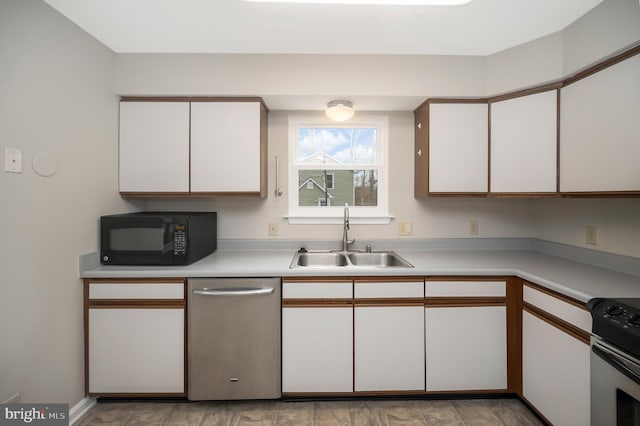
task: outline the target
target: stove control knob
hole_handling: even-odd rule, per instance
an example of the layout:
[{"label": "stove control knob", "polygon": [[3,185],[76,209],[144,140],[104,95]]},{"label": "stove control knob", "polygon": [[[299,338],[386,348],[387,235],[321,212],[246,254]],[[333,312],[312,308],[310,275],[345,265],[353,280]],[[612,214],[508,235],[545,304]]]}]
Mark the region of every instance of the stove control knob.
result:
[{"label": "stove control knob", "polygon": [[623,308],[619,306],[615,305],[611,305],[607,307],[606,307],[604,311],[607,315],[613,316],[617,316],[622,314],[625,312]]},{"label": "stove control knob", "polygon": [[636,326],[640,326],[640,314],[634,314],[630,316],[627,321],[630,325]]}]

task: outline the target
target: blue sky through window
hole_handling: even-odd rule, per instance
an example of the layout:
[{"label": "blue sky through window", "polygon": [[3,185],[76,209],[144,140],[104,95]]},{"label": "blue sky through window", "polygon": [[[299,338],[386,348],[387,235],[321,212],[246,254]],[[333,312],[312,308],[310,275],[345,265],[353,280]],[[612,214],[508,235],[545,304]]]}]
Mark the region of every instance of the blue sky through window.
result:
[{"label": "blue sky through window", "polygon": [[[376,128],[359,128],[299,127],[298,132],[298,162],[319,164],[339,162],[341,164],[376,164]],[[318,155],[320,153],[326,155]]]}]

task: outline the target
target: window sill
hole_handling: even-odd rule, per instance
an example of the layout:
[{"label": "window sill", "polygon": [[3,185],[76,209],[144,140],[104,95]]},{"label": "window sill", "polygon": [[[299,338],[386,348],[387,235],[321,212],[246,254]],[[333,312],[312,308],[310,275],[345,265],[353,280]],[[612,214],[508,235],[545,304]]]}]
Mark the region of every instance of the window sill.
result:
[{"label": "window sill", "polygon": [[[286,218],[289,224],[298,225],[313,225],[336,224],[343,224],[344,219],[343,216],[337,217],[302,216],[287,216]],[[389,224],[393,216],[383,216],[359,217],[351,215],[349,219],[351,224],[364,224],[368,225],[372,224],[379,225]]]}]

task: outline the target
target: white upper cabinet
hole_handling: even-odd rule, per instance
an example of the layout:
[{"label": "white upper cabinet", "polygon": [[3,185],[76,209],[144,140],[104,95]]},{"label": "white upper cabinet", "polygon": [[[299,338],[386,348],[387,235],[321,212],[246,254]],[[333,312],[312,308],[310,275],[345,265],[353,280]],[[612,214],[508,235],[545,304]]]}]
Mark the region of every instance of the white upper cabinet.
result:
[{"label": "white upper cabinet", "polygon": [[140,192],[185,193],[189,191],[189,102],[120,102],[119,192]]},{"label": "white upper cabinet", "polygon": [[125,196],[199,195],[222,196],[227,195],[266,196],[267,110],[260,98],[167,98],[163,99],[145,98],[125,99],[120,103],[120,192]]},{"label": "white upper cabinet", "polygon": [[429,193],[486,193],[488,189],[488,103],[431,103],[429,107],[428,179]]},{"label": "white upper cabinet", "polygon": [[490,183],[490,193],[557,193],[557,90],[548,91],[491,103],[491,142],[490,154],[491,158]]},{"label": "white upper cabinet", "polygon": [[261,148],[261,102],[192,102],[191,107],[191,192],[236,193],[260,193],[262,185]]},{"label": "white upper cabinet", "polygon": [[638,162],[640,155],[640,55],[636,55],[612,66],[566,86],[561,90],[560,185],[561,192],[599,192],[640,191],[640,169]]}]

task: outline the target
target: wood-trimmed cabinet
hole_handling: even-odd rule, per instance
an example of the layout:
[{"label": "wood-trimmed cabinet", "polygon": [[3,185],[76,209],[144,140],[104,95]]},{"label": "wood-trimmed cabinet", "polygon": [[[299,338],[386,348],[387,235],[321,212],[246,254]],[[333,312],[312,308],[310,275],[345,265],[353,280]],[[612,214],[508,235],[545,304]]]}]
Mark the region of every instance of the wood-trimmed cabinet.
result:
[{"label": "wood-trimmed cabinet", "polygon": [[125,98],[120,101],[120,121],[119,186],[121,195],[126,197],[181,196],[266,196],[267,178],[267,109],[261,98]]},{"label": "wood-trimmed cabinet", "polygon": [[170,397],[186,397],[186,331],[185,279],[84,279],[85,354],[85,392],[86,396],[137,397],[155,396]]},{"label": "wood-trimmed cabinet", "polygon": [[283,279],[282,332],[282,394],[329,394],[333,395],[351,393],[353,389],[353,288],[351,280],[339,279]]},{"label": "wood-trimmed cabinet", "polygon": [[509,353],[508,340],[517,337],[508,335],[508,321],[507,308],[507,280],[503,278],[483,279],[473,279],[458,277],[447,278],[435,277],[426,279],[425,288],[426,379],[426,390],[430,392],[457,391],[482,391],[501,392],[514,391],[514,384],[508,381],[508,357],[514,362],[519,353]]},{"label": "wood-trimmed cabinet", "polygon": [[523,398],[549,422],[555,425],[581,425],[588,426],[590,422],[590,351],[589,340],[591,329],[591,317],[584,304],[533,284],[525,282],[523,292],[524,305],[522,330],[523,352],[522,358]]},{"label": "wood-trimmed cabinet", "polygon": [[424,280],[416,278],[369,279],[363,278],[354,280],[354,392],[386,392],[390,391],[406,393],[423,392],[425,388],[424,377],[425,366],[424,361]]}]

